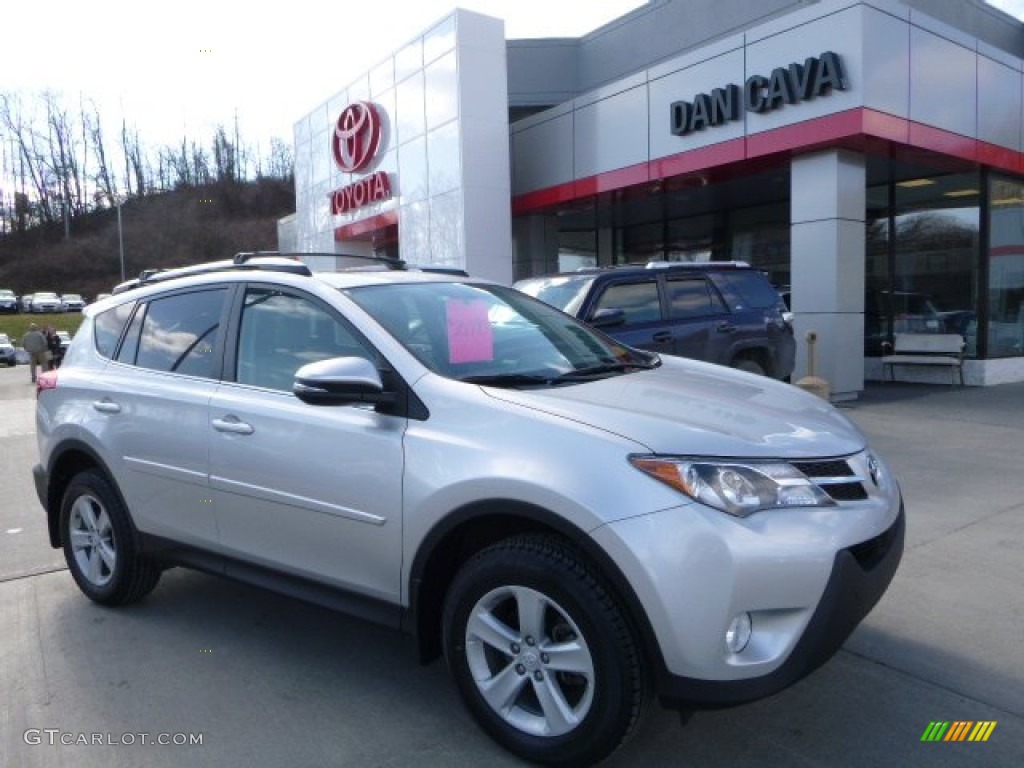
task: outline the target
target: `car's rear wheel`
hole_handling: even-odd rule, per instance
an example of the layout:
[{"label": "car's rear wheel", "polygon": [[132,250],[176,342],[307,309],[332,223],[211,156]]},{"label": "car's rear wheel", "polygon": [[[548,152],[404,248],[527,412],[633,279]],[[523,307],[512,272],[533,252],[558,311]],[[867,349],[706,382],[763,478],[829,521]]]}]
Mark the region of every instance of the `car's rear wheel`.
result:
[{"label": "car's rear wheel", "polygon": [[542,536],[521,536],[495,544],[472,557],[457,574],[448,592],[444,613],[444,641],[446,658],[462,697],[477,721],[500,744],[526,760],[561,766],[590,765],[612,753],[634,729],[644,710],[647,683],[640,650],[625,616],[593,567],[561,540]]},{"label": "car's rear wheel", "polygon": [[138,553],[128,513],[105,476],[96,470],[87,470],[76,475],[69,484],[64,494],[61,507],[60,530],[66,562],[73,577],[83,593],[96,602],[108,605],[120,605],[140,600],[156,586],[161,572],[159,567]]}]

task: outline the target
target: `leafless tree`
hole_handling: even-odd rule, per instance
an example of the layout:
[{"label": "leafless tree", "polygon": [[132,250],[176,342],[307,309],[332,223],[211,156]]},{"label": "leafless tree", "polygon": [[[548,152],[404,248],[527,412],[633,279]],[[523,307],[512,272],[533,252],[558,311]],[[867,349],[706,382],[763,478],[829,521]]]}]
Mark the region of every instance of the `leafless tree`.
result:
[{"label": "leafless tree", "polygon": [[83,125],[97,165],[97,169],[91,180],[98,186],[96,199],[104,199],[108,206],[115,205],[118,192],[116,178],[112,172],[107,157],[107,152],[103,135],[100,115],[97,106],[93,102],[91,115],[83,114]]}]

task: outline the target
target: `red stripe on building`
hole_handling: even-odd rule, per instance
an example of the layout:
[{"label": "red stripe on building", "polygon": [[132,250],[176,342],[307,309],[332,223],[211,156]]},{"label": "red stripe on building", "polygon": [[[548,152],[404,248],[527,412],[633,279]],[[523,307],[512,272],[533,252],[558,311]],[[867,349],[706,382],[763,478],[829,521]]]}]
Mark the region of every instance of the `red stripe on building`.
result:
[{"label": "red stripe on building", "polygon": [[596,194],[685,174],[713,169],[747,160],[785,153],[815,150],[829,147],[872,148],[878,143],[900,145],[929,151],[1013,173],[1024,173],[1024,153],[867,108],[858,108],[688,151],[515,196],[512,201],[513,215],[525,214]]}]

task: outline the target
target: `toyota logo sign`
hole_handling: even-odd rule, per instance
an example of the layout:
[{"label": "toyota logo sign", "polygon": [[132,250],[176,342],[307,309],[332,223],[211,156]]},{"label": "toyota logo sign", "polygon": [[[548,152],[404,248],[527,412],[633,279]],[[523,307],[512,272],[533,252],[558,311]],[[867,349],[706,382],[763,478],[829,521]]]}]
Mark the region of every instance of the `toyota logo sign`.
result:
[{"label": "toyota logo sign", "polygon": [[379,150],[382,132],[380,114],[375,104],[361,101],[350,104],[343,110],[338,118],[332,139],[332,148],[335,161],[340,169],[347,172],[358,172],[366,168],[374,158]]}]

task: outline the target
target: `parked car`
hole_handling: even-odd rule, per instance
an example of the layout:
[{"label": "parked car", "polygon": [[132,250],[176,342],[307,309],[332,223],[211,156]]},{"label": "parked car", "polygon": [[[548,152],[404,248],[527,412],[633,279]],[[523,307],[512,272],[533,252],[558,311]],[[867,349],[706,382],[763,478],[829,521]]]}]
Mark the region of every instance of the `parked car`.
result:
[{"label": "parked car", "polygon": [[18,298],[12,290],[6,289],[0,289],[0,312],[5,313],[17,313],[19,310]]},{"label": "parked car", "polygon": [[80,312],[87,305],[81,295],[72,293],[60,295],[63,309],[62,311],[69,312]]},{"label": "parked car", "polygon": [[31,311],[31,307],[33,295],[31,294],[23,294],[20,299],[20,311],[26,313]]},{"label": "parked car", "polygon": [[412,632],[421,660],[445,656],[463,701],[487,733],[521,758],[557,765],[589,765],[614,752],[636,726],[649,698],[683,709],[743,703],[782,690],[826,661],[887,589],[902,554],[905,519],[898,481],[843,413],[796,387],[721,366],[634,349],[511,287],[453,275],[403,270],[312,274],[302,262],[241,254],[235,260],[159,273],[86,310],[63,365],[39,379],[36,424],[40,460],[33,473],[53,547],[62,547],[71,576],[87,597],[106,606],[135,602],[154,590],[166,566],[184,564],[270,587]]},{"label": "parked car", "polygon": [[17,353],[7,334],[0,333],[0,360],[6,367],[14,367],[17,363]]},{"label": "parked car", "polygon": [[515,283],[515,287],[599,328],[624,343],[634,347],[716,363],[782,379],[790,377],[795,363],[795,341],[789,313],[780,295],[761,272],[742,262],[715,262],[681,263],[660,262],[641,266],[585,269],[570,273],[524,279]]},{"label": "parked car", "polygon": [[58,313],[64,311],[60,297],[56,293],[50,292],[37,292],[32,295],[31,303],[28,311],[35,313]]}]

